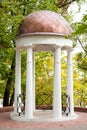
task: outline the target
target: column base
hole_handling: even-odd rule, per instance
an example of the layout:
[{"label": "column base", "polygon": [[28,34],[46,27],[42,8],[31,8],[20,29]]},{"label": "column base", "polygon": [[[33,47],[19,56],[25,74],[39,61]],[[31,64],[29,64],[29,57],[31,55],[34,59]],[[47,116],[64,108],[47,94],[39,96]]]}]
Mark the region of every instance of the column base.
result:
[{"label": "column base", "polygon": [[14,113],[13,111],[10,115],[10,117],[12,120],[19,121],[31,121],[33,118],[34,117],[30,118],[27,116],[21,114],[19,117],[19,115]]},{"label": "column base", "polygon": [[56,119],[60,119],[61,120],[63,116],[62,114],[57,113],[53,112],[53,118]]},{"label": "column base", "polygon": [[54,122],[55,121],[56,122],[61,121],[72,120],[77,118],[77,115],[76,114],[72,115],[58,117],[54,117],[53,115],[53,111],[51,110],[37,110],[34,112],[34,116],[31,118],[27,117],[24,115],[18,116],[18,114],[14,114],[14,112],[10,114],[10,118],[13,120],[19,121],[23,121],[27,122],[28,121],[41,122]]}]

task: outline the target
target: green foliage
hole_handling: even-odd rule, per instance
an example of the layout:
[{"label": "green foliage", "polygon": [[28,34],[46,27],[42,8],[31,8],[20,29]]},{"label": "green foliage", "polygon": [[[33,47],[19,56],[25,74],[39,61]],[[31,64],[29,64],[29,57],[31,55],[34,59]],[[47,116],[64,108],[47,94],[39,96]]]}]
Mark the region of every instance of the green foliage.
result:
[{"label": "green foliage", "polygon": [[82,66],[83,62],[82,64],[83,61],[81,55],[77,54],[79,55],[75,55],[74,60],[75,64],[74,62],[74,69],[73,67],[74,73],[73,71],[74,75],[74,99],[75,105],[79,106],[84,107],[87,105],[87,90],[86,92],[87,88],[87,66],[84,62],[84,66]]},{"label": "green foliage", "polygon": [[[10,97],[8,96],[9,99],[13,93],[14,87],[14,67],[13,69],[11,68],[14,61],[15,61],[14,56],[15,58],[15,52],[13,48],[15,47],[15,43],[14,41],[15,37],[19,34],[18,29],[25,16],[32,12],[39,10],[51,10],[57,12],[61,12],[65,17],[66,15],[68,20],[70,19],[70,16],[67,16],[66,13],[68,6],[64,7],[60,10],[56,5],[57,0],[0,0],[0,95],[2,98],[5,93],[6,88],[9,89],[10,95]],[[50,104],[52,104],[53,99],[52,94],[53,96],[53,80],[54,72],[53,68],[54,64],[54,57],[52,53],[46,53],[42,52],[40,53],[36,53],[35,58],[35,67],[36,71],[35,75],[36,85],[36,100],[38,100],[37,94],[44,94],[49,93],[49,101],[45,103]],[[87,58],[85,54],[79,54],[75,60],[77,63],[75,67],[78,66],[78,67],[74,69],[74,81],[75,81],[74,85],[75,93],[74,92],[75,98],[75,104],[77,104],[77,99],[81,100],[82,101],[84,107],[87,103],[87,93],[86,88],[87,90],[87,85],[86,81],[87,77],[86,75],[87,69],[86,64],[87,66]],[[83,19],[79,22],[74,24],[75,31],[73,35],[75,39],[77,36],[82,37],[84,37],[80,39],[83,44],[82,40],[83,42],[84,40],[84,46],[87,51],[87,41],[86,43],[87,35],[87,15],[84,15]],[[22,93],[25,99],[25,95],[26,85],[25,87],[26,81],[26,53],[24,50],[22,53]],[[65,93],[66,89],[66,78],[67,74],[66,67],[66,57],[62,57],[62,65],[61,63],[62,69],[62,73],[61,71],[62,79],[62,93]],[[8,79],[10,79],[10,85],[8,84],[7,86]],[[63,4],[65,0],[62,2],[58,1],[61,5]],[[46,100],[45,96],[42,96],[43,100]],[[39,97],[39,104],[41,104],[41,100]],[[65,1],[69,3],[70,0]],[[81,2],[82,0],[78,1]]]},{"label": "green foliage", "polygon": [[[79,43],[82,48],[83,48],[83,52],[78,53],[76,56],[76,66],[77,66],[74,72],[74,73],[78,73],[74,75],[77,75],[77,77],[74,77],[74,90],[75,94],[74,92],[75,100],[75,105],[84,106],[86,106],[87,104],[87,90],[86,92],[87,86],[87,82],[86,84],[87,80],[87,13],[85,14],[84,14],[81,20],[81,21],[74,23],[74,31],[73,35],[72,35],[76,42],[75,41],[75,46]],[[82,2],[84,1],[79,1]]]},{"label": "green foliage", "polygon": [[49,10],[57,12],[58,10],[57,6],[55,4],[55,0],[38,0],[36,4],[37,5],[35,10],[38,10],[36,9],[41,10]]},{"label": "green foliage", "polygon": [[53,99],[53,95],[52,97],[53,93],[53,74],[54,72],[53,67],[54,65],[53,54],[49,52],[37,52],[35,56],[35,69],[36,73],[35,74],[36,90],[36,101],[37,105],[52,105]]},{"label": "green foliage", "polygon": [[[48,9],[50,8],[50,10],[57,10],[56,6],[54,5],[54,1],[52,0],[48,1],[44,0],[42,1],[38,0],[4,0],[2,1],[0,0],[0,50],[0,60],[1,58],[0,65],[0,86],[3,82],[3,89],[6,93],[6,91],[8,91],[10,85],[10,89],[12,89],[12,87],[14,91],[13,82],[14,84],[14,67],[10,67],[12,66],[14,61],[15,61],[14,56],[15,51],[13,49],[11,52],[11,49],[15,47],[15,43],[14,41],[15,37],[19,34],[18,30],[19,26],[23,20],[25,16],[32,12],[37,10]],[[25,91],[25,80],[24,76],[27,75],[22,66],[23,77],[22,75],[22,86]],[[5,51],[8,47],[9,53]],[[25,66],[23,62],[25,61],[22,61],[23,66]],[[24,55],[26,54],[23,54],[24,58],[25,57]],[[4,90],[4,88],[5,88],[7,89]],[[9,93],[8,96],[9,98]],[[9,91],[10,93],[10,90]]]},{"label": "green foliage", "polygon": [[53,62],[54,64],[53,59],[53,54],[48,52],[47,53],[43,52],[39,52],[41,53],[36,53],[35,60],[35,66],[36,74],[35,72],[36,78],[36,92],[39,93],[47,93],[45,92],[51,93],[53,90]]},{"label": "green foliage", "polygon": [[0,49],[0,93],[2,96],[2,98],[5,90],[8,77],[11,76],[13,79],[14,81],[14,75],[9,75],[9,74],[11,70],[11,64],[12,60],[10,59],[12,59],[14,54],[14,50],[11,48],[7,48],[9,49]]},{"label": "green foliage", "polygon": [[23,15],[21,13],[19,9],[18,11],[18,2],[14,1],[14,4],[13,1],[9,1],[5,0],[0,2],[0,8],[1,6],[0,10],[1,14],[0,12],[0,46],[5,48],[8,47],[13,47],[15,46],[14,39],[17,34],[17,29],[19,25],[20,24],[22,19],[23,19]]},{"label": "green foliage", "polygon": [[83,71],[87,72],[87,55],[86,57],[84,53],[78,53],[77,56],[77,64],[79,69]]},{"label": "green foliage", "polygon": [[87,13],[86,16],[85,14],[80,22],[75,23],[75,35],[78,35],[87,34]]}]

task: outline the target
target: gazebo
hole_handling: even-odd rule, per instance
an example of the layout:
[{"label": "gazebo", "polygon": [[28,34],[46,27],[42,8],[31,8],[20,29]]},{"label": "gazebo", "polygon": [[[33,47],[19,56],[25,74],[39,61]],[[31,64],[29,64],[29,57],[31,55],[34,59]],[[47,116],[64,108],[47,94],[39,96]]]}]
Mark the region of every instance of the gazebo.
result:
[{"label": "gazebo", "polygon": [[[53,107],[51,120],[62,120],[71,118],[75,117],[74,109],[73,96],[73,85],[72,66],[72,53],[73,49],[72,47],[73,41],[70,39],[65,37],[72,33],[72,30],[68,22],[59,14],[51,11],[44,10],[42,11],[38,11],[31,13],[27,16],[25,18],[19,28],[19,36],[16,37],[16,58],[15,85],[15,91],[14,108],[14,112],[10,114],[11,119],[16,120],[22,121],[31,120],[35,120],[36,118],[34,115],[35,110],[36,112],[35,105],[35,80],[34,53],[40,51],[52,51],[54,54],[54,83],[53,102]],[[67,117],[64,117],[62,114],[62,108],[61,89],[61,51],[64,50],[67,52],[67,88],[66,92],[67,94],[70,98],[70,112]],[[17,99],[19,94],[20,95],[21,95],[21,52],[24,50],[26,50],[27,54],[27,58],[26,65],[27,63],[26,70],[26,88],[25,107],[25,114],[21,115],[19,115],[17,109],[18,99]],[[20,96],[19,96],[19,103],[21,101]],[[40,117],[39,117],[40,119],[42,118]]]}]

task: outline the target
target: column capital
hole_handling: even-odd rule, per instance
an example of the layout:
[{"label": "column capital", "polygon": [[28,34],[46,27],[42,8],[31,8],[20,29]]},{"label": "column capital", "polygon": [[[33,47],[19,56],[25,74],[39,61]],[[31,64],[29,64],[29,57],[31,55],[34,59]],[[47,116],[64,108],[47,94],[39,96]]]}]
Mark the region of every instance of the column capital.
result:
[{"label": "column capital", "polygon": [[55,46],[55,50],[59,48],[61,48],[61,46],[57,45]]},{"label": "column capital", "polygon": [[73,48],[72,47],[68,47],[67,50],[67,52],[72,52],[73,50]]},{"label": "column capital", "polygon": [[55,60],[54,58],[55,63],[60,63],[61,55],[61,48],[59,46],[57,49],[56,47],[54,54],[55,52]]},{"label": "column capital", "polygon": [[15,46],[14,50],[22,51],[23,50],[27,50],[27,48],[33,48],[32,44],[31,44],[27,46],[25,45],[26,46],[16,47]]},{"label": "column capital", "polygon": [[32,48],[32,44],[31,44],[27,46],[25,47],[27,48]]},{"label": "column capital", "polygon": [[14,47],[14,50],[17,51],[22,51],[22,49],[20,48]]},{"label": "column capital", "polygon": [[28,45],[30,46],[25,46],[26,51],[28,49],[33,49],[32,44]]}]

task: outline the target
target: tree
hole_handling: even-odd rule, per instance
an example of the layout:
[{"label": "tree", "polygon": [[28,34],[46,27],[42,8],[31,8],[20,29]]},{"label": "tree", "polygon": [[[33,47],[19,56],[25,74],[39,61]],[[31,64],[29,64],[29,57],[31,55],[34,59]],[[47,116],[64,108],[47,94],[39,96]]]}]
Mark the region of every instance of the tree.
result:
[{"label": "tree", "polygon": [[87,14],[84,14],[84,15],[81,21],[79,22],[77,22],[74,24],[75,30],[73,34],[73,36],[76,41],[76,42],[80,44],[85,54],[86,57],[87,55],[87,39],[86,41],[87,37]]},{"label": "tree", "polygon": [[[74,73],[73,71],[74,75],[74,97],[75,105],[78,106],[82,107],[86,107],[87,103],[87,90],[86,92],[87,88],[87,81],[86,83],[87,77],[87,68],[85,63],[83,64],[85,65],[80,67],[80,62],[82,62],[80,57],[82,56],[78,54],[80,53],[77,54],[75,55],[74,58],[74,69],[73,67]],[[79,58],[79,62],[77,62],[78,60]],[[86,67],[86,71],[85,69]]]},{"label": "tree", "polygon": [[[8,65],[10,66],[8,72],[7,71],[8,75],[6,78],[6,86],[4,94],[4,99],[3,104],[4,106],[8,106],[11,102],[9,102],[10,95],[10,91],[13,86],[14,86],[13,84],[14,80],[13,75],[14,77],[15,64],[14,66],[15,62],[14,64],[15,58],[15,54],[14,49],[12,53],[10,50],[11,49],[15,47],[15,44],[14,39],[17,33],[17,29],[20,23],[23,18],[23,16],[19,13],[21,12],[16,12],[17,8],[17,5],[15,4],[19,4],[14,2],[14,4],[11,3],[14,1],[5,1],[7,0],[0,2],[0,12],[1,10],[0,19],[0,48],[3,49],[3,54],[4,54],[3,58],[5,61],[5,58],[7,57],[8,60],[8,54],[6,57],[5,57],[6,54],[5,53],[6,51],[4,50],[10,51],[11,55],[12,55],[11,58],[10,60],[9,58],[9,62],[11,59],[11,64]],[[3,70],[5,70],[5,67],[3,66],[4,67]],[[16,15],[17,13],[17,17]],[[2,62],[1,64],[3,64]],[[5,74],[6,76],[6,73]]]},{"label": "tree", "polygon": [[[15,58],[15,52],[13,48],[15,47],[15,45],[14,38],[19,34],[18,30],[19,26],[23,20],[25,16],[34,11],[46,9],[51,10],[56,12],[60,12],[65,13],[70,3],[74,1],[72,0],[66,0],[68,1],[63,0],[59,3],[61,4],[59,8],[55,3],[56,3],[56,0],[22,0],[3,0],[4,1],[0,1],[0,35],[0,49],[4,49],[3,50],[3,52],[0,50],[0,56],[4,59],[0,61],[0,79],[2,82],[5,89],[4,96],[4,106],[7,106],[12,104],[12,102],[14,91],[14,80],[15,62],[14,64]],[[24,81],[22,81],[22,85],[24,88]],[[63,6],[64,2],[67,5]],[[24,76],[25,74],[24,69],[23,71]],[[9,103],[9,99],[11,99],[10,101]],[[61,6],[62,8],[60,9]],[[65,11],[60,11],[63,10]],[[9,53],[6,52],[8,51]],[[25,55],[24,53],[23,55]],[[43,56],[45,56],[44,54]],[[7,54],[9,55],[6,55]],[[43,61],[42,62],[43,64]],[[3,70],[5,71],[2,71]],[[5,76],[7,77],[4,77]]]},{"label": "tree", "polygon": [[[56,11],[57,9],[54,3],[54,0],[47,1],[47,0],[42,1],[38,0],[39,1],[35,0],[25,0],[27,1],[23,0],[22,1],[18,0],[14,0],[16,1],[12,0],[11,1],[9,0],[2,0],[4,1],[0,1],[0,13],[1,11],[0,16],[0,48],[3,49],[4,56],[5,54],[5,49],[14,48],[15,46],[14,38],[15,38],[17,34],[18,36],[18,30],[19,26],[22,21],[24,17],[25,16],[32,12],[36,10],[47,9],[54,10]],[[11,97],[10,93],[11,95],[10,90],[13,89],[14,91],[14,78],[12,78],[15,72],[14,73],[15,67],[15,62],[14,64],[15,58],[15,52],[13,49],[13,56],[11,60],[11,64],[8,65],[10,66],[8,71],[9,72],[5,71],[4,72],[6,76],[6,73],[8,73],[8,75],[6,79],[3,80],[5,80],[5,84],[4,88],[5,86],[4,98],[3,96],[4,100],[3,105],[6,106],[13,104],[9,102],[9,98],[13,99],[13,93],[15,92],[13,92]],[[5,67],[7,68],[7,66],[4,66],[4,71]],[[1,76],[3,77],[3,75],[1,72]],[[1,66],[1,71],[2,69],[2,65]],[[1,55],[3,54],[1,53],[0,53]],[[3,57],[4,59],[6,58],[4,57]],[[6,63],[7,64],[7,60]],[[4,63],[0,63],[2,64]],[[12,103],[12,100],[11,101]]]},{"label": "tree", "polygon": [[[53,93],[53,76],[54,72],[53,68],[54,64],[53,53],[51,52],[42,52],[38,53],[38,51],[35,56],[35,70],[36,74],[35,72],[36,77],[35,75],[36,79],[35,77],[36,87],[36,104],[39,105],[52,105],[52,101],[53,95],[52,97]],[[42,101],[41,99],[42,97]]]}]

